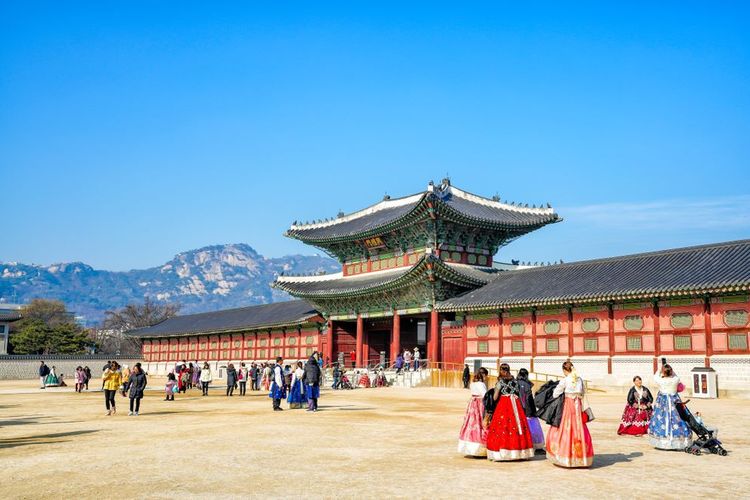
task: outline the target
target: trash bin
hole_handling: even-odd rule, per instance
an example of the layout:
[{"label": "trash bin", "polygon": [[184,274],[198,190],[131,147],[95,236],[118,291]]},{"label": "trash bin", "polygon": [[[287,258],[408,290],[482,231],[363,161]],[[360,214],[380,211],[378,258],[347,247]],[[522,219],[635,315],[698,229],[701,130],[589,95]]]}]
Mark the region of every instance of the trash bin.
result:
[{"label": "trash bin", "polygon": [[696,367],[691,370],[692,380],[692,390],[694,398],[703,398],[712,399],[718,397],[717,379],[717,375],[715,370],[711,368],[701,367]]}]

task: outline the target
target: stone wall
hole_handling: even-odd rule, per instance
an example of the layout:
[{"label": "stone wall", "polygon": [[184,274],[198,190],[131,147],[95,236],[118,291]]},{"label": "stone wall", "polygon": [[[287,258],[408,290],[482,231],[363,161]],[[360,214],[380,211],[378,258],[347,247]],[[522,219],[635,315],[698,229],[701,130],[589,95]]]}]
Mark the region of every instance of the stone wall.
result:
[{"label": "stone wall", "polygon": [[74,384],[73,377],[77,366],[88,366],[92,373],[92,377],[96,378],[100,376],[104,365],[109,359],[115,359],[122,365],[132,366],[137,362],[142,362],[142,359],[126,359],[108,358],[104,356],[58,356],[48,357],[40,356],[36,357],[18,356],[0,356],[0,380],[37,379],[40,361],[44,361],[48,366],[55,366],[56,374],[65,374],[65,380],[69,385]]}]

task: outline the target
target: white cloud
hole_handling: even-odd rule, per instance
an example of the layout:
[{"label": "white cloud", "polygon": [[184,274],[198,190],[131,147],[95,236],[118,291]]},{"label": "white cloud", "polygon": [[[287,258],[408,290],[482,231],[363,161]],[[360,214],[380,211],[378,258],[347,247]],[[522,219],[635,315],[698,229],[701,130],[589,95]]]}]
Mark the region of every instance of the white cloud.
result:
[{"label": "white cloud", "polygon": [[557,211],[568,223],[604,226],[611,228],[653,229],[657,228],[674,230],[687,229],[735,230],[750,229],[750,195],[742,195],[719,198],[699,200],[691,199],[676,199],[652,202],[632,203],[609,203],[568,207],[558,207]]}]

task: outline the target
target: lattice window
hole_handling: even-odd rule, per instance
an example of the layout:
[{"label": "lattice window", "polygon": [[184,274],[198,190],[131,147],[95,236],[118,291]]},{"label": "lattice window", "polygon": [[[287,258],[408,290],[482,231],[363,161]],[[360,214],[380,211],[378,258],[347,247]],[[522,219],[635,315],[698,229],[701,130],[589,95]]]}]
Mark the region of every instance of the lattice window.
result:
[{"label": "lattice window", "polygon": [[481,324],[483,325],[478,325],[476,328],[476,333],[477,337],[485,337],[489,336],[490,331],[490,327],[485,324]]},{"label": "lattice window", "polygon": [[279,348],[274,348],[273,351],[273,355],[274,357],[281,356],[281,349]]},{"label": "lattice window", "polygon": [[744,327],[748,322],[748,312],[745,310],[729,310],[724,312],[724,321],[727,326],[734,327]]},{"label": "lattice window", "polygon": [[306,350],[306,356],[310,357],[313,353],[313,348],[311,347],[307,347]]},{"label": "lattice window", "polygon": [[643,329],[644,325],[644,321],[642,316],[638,315],[629,315],[624,318],[624,326],[626,330],[631,331],[639,331]]},{"label": "lattice window", "polygon": [[581,327],[584,332],[590,333],[597,332],[600,327],[600,323],[598,318],[584,318]]},{"label": "lattice window", "polygon": [[295,348],[288,348],[289,356],[296,357],[297,355],[297,349]]},{"label": "lattice window", "polygon": [[584,351],[589,352],[599,351],[598,350],[598,339],[594,338],[595,339],[584,339]]},{"label": "lattice window", "polygon": [[416,264],[417,260],[417,255],[415,254],[410,254],[408,258],[409,265],[410,264]]},{"label": "lattice window", "polygon": [[674,346],[675,350],[691,350],[691,336],[687,335],[680,335],[674,337]]},{"label": "lattice window", "polygon": [[246,341],[246,347],[253,347],[254,341],[249,339],[247,340]]},{"label": "lattice window", "polygon": [[728,339],[729,349],[736,350],[748,350],[748,343],[747,334],[729,334]]},{"label": "lattice window", "polygon": [[546,351],[549,352],[559,352],[559,340],[557,339],[547,339],[546,344]]},{"label": "lattice window", "polygon": [[248,350],[250,349],[246,350],[245,357],[249,359],[252,358],[252,350]]},{"label": "lattice window", "polygon": [[525,324],[522,322],[512,322],[510,326],[510,330],[511,334],[523,334],[525,331]]},{"label": "lattice window", "polygon": [[681,329],[690,328],[693,323],[693,319],[692,314],[688,313],[673,313],[670,320],[672,327],[676,329]]},{"label": "lattice window", "polygon": [[477,349],[478,353],[488,353],[489,351],[489,343],[486,341],[479,341],[477,345]]},{"label": "lattice window", "polygon": [[381,269],[381,265],[380,261],[376,260],[377,261],[373,261],[371,265],[373,271],[377,271]]},{"label": "lattice window", "polygon": [[477,256],[474,254],[469,254],[467,258],[467,262],[472,265],[475,265],[477,262]]},{"label": "lattice window", "polygon": [[479,255],[477,259],[477,264],[483,266],[487,265],[487,257],[484,255]]},{"label": "lattice window", "polygon": [[287,339],[287,343],[290,345],[296,345],[297,341],[297,338],[295,337],[290,337]]},{"label": "lattice window", "polygon": [[259,341],[259,345],[262,347],[266,347],[268,344],[268,339],[262,339]]},{"label": "lattice window", "polygon": [[460,262],[461,260],[461,253],[457,252],[452,252],[450,258],[452,261],[456,262]]},{"label": "lattice window", "polygon": [[264,359],[266,358],[267,354],[265,349],[261,349],[259,352],[259,358]]},{"label": "lattice window", "polygon": [[315,340],[315,337],[313,336],[306,336],[305,342],[307,345],[311,345],[314,344]]},{"label": "lattice window", "polygon": [[228,348],[229,346],[229,342],[227,341],[223,341],[221,347],[224,348]]},{"label": "lattice window", "polygon": [[642,338],[639,336],[628,336],[626,340],[626,349],[629,351],[638,351],[642,350]]},{"label": "lattice window", "polygon": [[236,348],[240,348],[241,346],[241,341],[238,340],[234,342],[234,347]]},{"label": "lattice window", "polygon": [[280,337],[275,337],[273,340],[273,344],[274,346],[278,346],[281,345],[282,341]]},{"label": "lattice window", "polygon": [[524,352],[524,345],[523,341],[518,340],[516,341],[512,341],[512,352]]},{"label": "lattice window", "polygon": [[560,332],[561,328],[560,321],[556,320],[546,320],[544,323],[544,332],[548,334],[556,334]]}]

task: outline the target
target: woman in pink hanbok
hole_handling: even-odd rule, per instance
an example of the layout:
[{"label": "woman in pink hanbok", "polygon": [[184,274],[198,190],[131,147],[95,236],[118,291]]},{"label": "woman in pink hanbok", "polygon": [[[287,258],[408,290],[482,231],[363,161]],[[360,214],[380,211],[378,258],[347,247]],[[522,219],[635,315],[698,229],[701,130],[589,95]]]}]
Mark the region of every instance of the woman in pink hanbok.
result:
[{"label": "woman in pink hanbok", "polygon": [[588,467],[592,465],[594,454],[592,440],[586,424],[588,417],[584,407],[584,390],[583,381],[577,376],[571,361],[565,361],[562,367],[565,378],[558,383],[553,392],[553,397],[564,397],[561,421],[559,427],[551,426],[548,431],[546,443],[547,458],[556,465],[569,468],[580,467]]},{"label": "woman in pink hanbok", "polygon": [[472,382],[470,386],[471,398],[468,403],[462,427],[459,434],[458,449],[458,453],[465,456],[486,457],[487,453],[486,447],[487,435],[487,431],[484,425],[484,407],[483,400],[484,396],[487,391],[486,382],[488,374],[488,370],[482,367],[475,374]]}]

